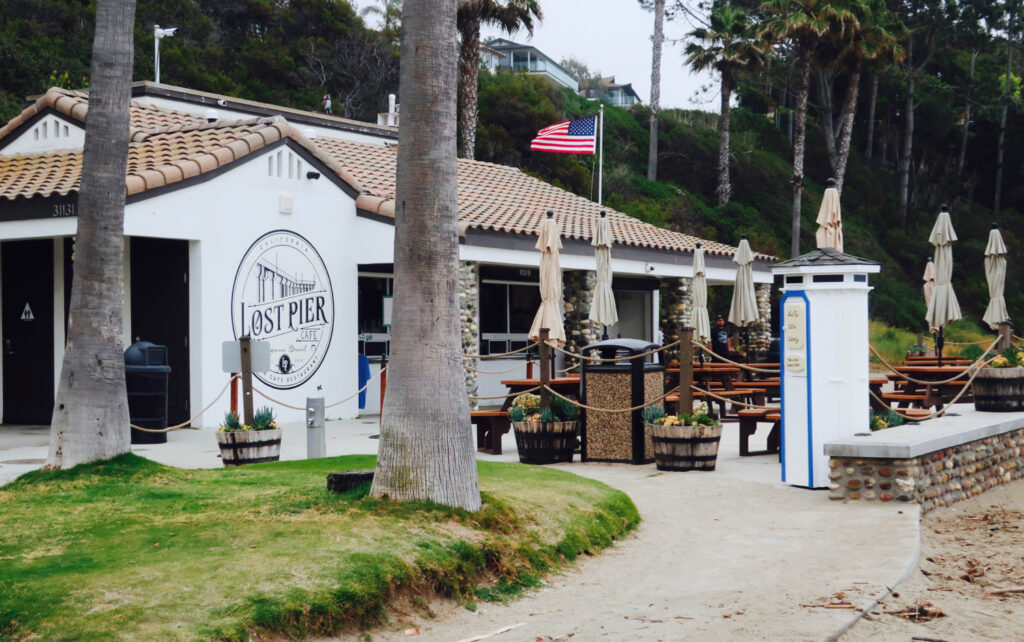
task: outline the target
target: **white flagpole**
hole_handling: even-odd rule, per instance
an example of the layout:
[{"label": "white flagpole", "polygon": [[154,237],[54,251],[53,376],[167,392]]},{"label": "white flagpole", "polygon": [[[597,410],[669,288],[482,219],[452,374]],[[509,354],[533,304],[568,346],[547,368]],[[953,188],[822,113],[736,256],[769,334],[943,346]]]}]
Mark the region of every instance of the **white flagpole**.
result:
[{"label": "white flagpole", "polygon": [[600,127],[599,150],[599,168],[598,191],[598,205],[602,204],[603,171],[603,102],[600,106],[599,115]]}]

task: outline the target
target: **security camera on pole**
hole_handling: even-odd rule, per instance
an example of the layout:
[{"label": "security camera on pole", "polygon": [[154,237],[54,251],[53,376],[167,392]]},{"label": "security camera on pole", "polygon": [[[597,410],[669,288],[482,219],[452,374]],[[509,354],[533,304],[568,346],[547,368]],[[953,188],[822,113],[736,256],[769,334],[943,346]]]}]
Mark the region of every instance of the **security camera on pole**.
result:
[{"label": "security camera on pole", "polygon": [[154,25],[154,41],[155,63],[155,82],[160,84],[160,42],[162,38],[173,36],[178,28],[162,28],[158,25]]}]

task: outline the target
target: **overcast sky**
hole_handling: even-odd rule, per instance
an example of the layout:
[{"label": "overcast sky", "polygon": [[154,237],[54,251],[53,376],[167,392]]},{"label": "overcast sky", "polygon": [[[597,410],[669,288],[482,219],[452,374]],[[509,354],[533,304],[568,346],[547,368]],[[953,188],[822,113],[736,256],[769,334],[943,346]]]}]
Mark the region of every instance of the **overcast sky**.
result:
[{"label": "overcast sky", "polygon": [[[604,76],[614,75],[617,83],[630,83],[645,104],[650,102],[651,36],[653,32],[653,13],[643,11],[636,0],[539,0],[544,17],[531,39],[526,32],[519,32],[509,40],[532,45],[557,62],[570,57],[580,60],[593,72],[599,71]],[[718,111],[718,80],[707,74],[697,75],[684,66],[682,53],[683,43],[668,44],[670,40],[682,38],[694,26],[678,20],[665,23],[666,46],[663,51],[661,75],[661,108],[702,109],[708,111]],[[503,35],[491,28],[484,28],[482,39]],[[711,86],[711,91],[696,97],[702,86]]]}]

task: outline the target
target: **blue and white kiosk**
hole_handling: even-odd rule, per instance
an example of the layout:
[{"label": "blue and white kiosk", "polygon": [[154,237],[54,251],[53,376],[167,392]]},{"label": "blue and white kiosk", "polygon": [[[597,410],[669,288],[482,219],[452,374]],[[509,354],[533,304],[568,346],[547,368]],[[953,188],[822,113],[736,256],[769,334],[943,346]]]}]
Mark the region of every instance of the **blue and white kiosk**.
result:
[{"label": "blue and white kiosk", "polygon": [[809,488],[828,488],[829,482],[828,458],[824,452],[824,443],[867,431],[869,400],[869,364],[868,275],[880,271],[880,264],[827,248],[820,248],[772,267],[772,273],[783,277],[780,323],[782,331],[781,362],[782,432],[781,451],[783,483]]}]

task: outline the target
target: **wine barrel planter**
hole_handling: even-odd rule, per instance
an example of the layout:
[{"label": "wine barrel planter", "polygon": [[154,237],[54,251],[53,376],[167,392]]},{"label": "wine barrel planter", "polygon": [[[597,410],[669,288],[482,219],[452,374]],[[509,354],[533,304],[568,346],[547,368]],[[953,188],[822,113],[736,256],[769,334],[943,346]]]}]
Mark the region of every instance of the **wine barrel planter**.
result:
[{"label": "wine barrel planter", "polygon": [[577,421],[565,422],[513,422],[515,436],[520,462],[528,464],[546,464],[572,461],[576,443]]},{"label": "wine barrel planter", "polygon": [[709,426],[704,425],[692,426],[666,426],[651,424],[645,424],[651,436],[657,470],[666,471],[714,471],[715,467],[722,428],[721,424]]},{"label": "wine barrel planter", "polygon": [[979,370],[972,383],[972,390],[976,410],[981,411],[1008,412],[1024,410],[1024,368],[1017,367],[1013,368],[984,368]]},{"label": "wine barrel planter", "polygon": [[222,462],[227,466],[270,462],[279,460],[282,431],[278,428],[273,430],[243,431],[218,431],[216,435],[221,454]]}]

